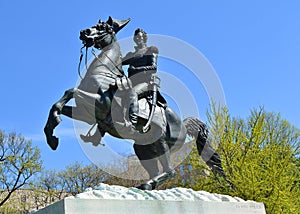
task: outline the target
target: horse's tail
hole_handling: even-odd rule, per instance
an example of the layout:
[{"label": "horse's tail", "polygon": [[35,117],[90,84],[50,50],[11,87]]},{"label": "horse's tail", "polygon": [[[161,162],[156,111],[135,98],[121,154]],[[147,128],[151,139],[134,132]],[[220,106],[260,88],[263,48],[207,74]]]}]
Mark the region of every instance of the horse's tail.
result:
[{"label": "horse's tail", "polygon": [[221,159],[219,155],[213,148],[210,141],[208,139],[208,133],[209,133],[206,125],[198,119],[193,117],[185,118],[183,122],[187,130],[187,134],[195,138],[196,140],[196,144],[198,152],[198,153],[205,162],[212,170],[213,172],[225,177],[225,174],[222,167],[221,163]]}]

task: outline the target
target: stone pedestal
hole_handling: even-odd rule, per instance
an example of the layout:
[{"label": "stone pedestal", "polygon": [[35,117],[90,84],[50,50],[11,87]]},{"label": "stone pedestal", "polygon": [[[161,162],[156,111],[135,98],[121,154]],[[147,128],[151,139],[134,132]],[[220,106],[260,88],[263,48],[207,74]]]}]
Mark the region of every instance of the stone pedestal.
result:
[{"label": "stone pedestal", "polygon": [[218,202],[196,201],[159,201],[154,200],[150,201],[128,200],[96,199],[84,199],[68,198],[50,205],[36,212],[36,214],[103,214],[110,214],[108,213],[117,214],[185,214],[183,213],[191,214],[193,213],[202,214],[265,214],[264,206],[262,203],[250,202]]},{"label": "stone pedestal", "polygon": [[107,214],[111,213],[134,214],[185,214],[183,213],[192,214],[192,213],[203,214],[266,214],[263,203],[261,203],[250,201],[245,201],[240,198],[217,194],[213,194],[202,191],[194,191],[190,189],[176,188],[168,190],[152,191],[142,191],[135,188],[128,188],[117,186],[112,186],[101,184],[95,189],[88,189],[84,192],[74,197],[69,197],[48,206],[34,213],[39,214],[96,214],[100,213]]}]

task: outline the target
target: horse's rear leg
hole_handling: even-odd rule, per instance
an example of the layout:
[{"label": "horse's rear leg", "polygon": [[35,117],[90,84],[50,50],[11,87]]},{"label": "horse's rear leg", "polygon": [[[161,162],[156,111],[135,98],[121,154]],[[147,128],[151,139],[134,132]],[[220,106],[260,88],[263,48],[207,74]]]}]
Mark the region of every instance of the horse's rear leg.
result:
[{"label": "horse's rear leg", "polygon": [[61,112],[64,106],[69,100],[73,98],[74,93],[75,89],[70,89],[66,91],[63,96],[59,101],[54,104],[50,110],[46,125],[45,124],[44,130],[44,134],[45,132],[47,142],[50,147],[55,151],[58,145],[58,138],[53,135],[54,130],[57,125],[61,122],[61,119],[59,115]]},{"label": "horse's rear leg", "polygon": [[158,187],[159,185],[172,178],[175,176],[175,170],[171,167],[170,150],[166,142],[164,141],[157,146],[157,150],[160,151],[160,155],[161,154],[158,158],[158,159],[161,164],[163,168],[163,173],[153,178],[145,184],[149,184],[153,187],[151,188],[154,189]]},{"label": "horse's rear leg", "polygon": [[[165,171],[162,173],[156,176],[151,178],[150,180],[143,184],[138,187],[139,189],[146,190],[153,190],[157,188],[158,186],[171,178],[173,178],[175,175],[175,170],[171,169],[169,171]],[[145,161],[141,161],[142,164],[144,168],[148,171],[143,162],[147,162]],[[153,160],[146,160],[149,161],[155,161]],[[158,162],[154,163],[157,164],[157,163]],[[154,168],[150,169],[153,170],[153,169]],[[153,165],[152,166],[153,168]]]},{"label": "horse's rear leg", "polygon": [[[138,157],[139,158],[141,163],[148,173],[150,177],[149,181],[139,186],[138,188],[145,190],[151,190],[155,189],[159,185],[171,178],[175,175],[175,172],[170,165],[170,151],[168,146],[165,140],[161,139],[152,144],[145,145],[141,145],[135,144],[134,146],[135,152]],[[158,175],[159,171],[158,166],[158,161],[160,162],[163,168],[163,173]]]},{"label": "horse's rear leg", "polygon": [[153,144],[142,145],[138,144],[134,144],[134,148],[135,152],[143,167],[147,172],[149,175],[150,179],[158,175],[159,171],[158,166],[158,161],[156,157],[155,150],[155,146],[154,148]]}]

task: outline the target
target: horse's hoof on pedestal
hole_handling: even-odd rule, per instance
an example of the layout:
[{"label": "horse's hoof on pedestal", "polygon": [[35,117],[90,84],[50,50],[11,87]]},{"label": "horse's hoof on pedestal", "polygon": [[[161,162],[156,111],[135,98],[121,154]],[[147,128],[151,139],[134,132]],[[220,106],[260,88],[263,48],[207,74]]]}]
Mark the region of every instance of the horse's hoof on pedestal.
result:
[{"label": "horse's hoof on pedestal", "polygon": [[142,184],[136,188],[143,190],[152,190],[153,188],[151,184],[150,184],[144,183],[146,184]]}]

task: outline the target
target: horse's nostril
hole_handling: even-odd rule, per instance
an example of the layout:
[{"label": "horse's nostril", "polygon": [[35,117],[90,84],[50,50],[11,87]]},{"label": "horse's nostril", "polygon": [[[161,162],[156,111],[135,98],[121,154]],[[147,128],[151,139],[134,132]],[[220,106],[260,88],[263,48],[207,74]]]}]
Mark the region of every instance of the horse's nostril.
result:
[{"label": "horse's nostril", "polygon": [[91,34],[91,30],[90,29],[86,29],[85,32],[86,35],[90,35]]},{"label": "horse's nostril", "polygon": [[89,29],[84,29],[86,30],[82,30],[80,31],[80,35],[83,35],[81,36],[86,35],[90,35],[91,34],[91,30]]}]

